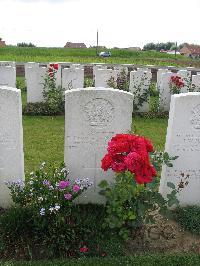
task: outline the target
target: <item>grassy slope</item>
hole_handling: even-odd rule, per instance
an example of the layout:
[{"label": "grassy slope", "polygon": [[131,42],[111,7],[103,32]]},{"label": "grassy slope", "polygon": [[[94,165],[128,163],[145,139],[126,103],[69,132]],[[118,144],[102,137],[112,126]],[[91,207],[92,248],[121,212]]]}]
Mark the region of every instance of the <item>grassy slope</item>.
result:
[{"label": "grassy slope", "polygon": [[167,54],[153,51],[144,51],[140,52],[127,50],[123,49],[110,49],[112,56],[109,58],[102,58],[96,57],[96,51],[94,48],[82,49],[56,48],[31,48],[13,47],[9,47],[0,48],[0,61],[6,60],[10,60],[18,62],[48,62],[52,61],[67,62],[77,62],[86,63],[99,62],[121,64],[121,63],[140,64],[171,65],[187,66],[191,65],[200,64],[198,61],[192,60],[179,55],[175,59],[174,55]]}]

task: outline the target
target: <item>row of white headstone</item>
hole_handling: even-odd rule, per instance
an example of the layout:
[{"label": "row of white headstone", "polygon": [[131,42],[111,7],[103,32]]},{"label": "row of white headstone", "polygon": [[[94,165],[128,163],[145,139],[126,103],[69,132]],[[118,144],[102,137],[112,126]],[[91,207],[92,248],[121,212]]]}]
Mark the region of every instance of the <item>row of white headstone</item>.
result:
[{"label": "row of white headstone", "polygon": [[[134,94],[135,104],[138,108],[137,112],[149,112],[150,108],[150,96],[148,92],[151,84],[152,74],[150,69],[139,69],[136,71],[130,71],[130,80],[129,91]],[[27,90],[27,102],[39,102],[43,101],[43,78],[48,68],[43,67],[39,67],[39,63],[37,66],[28,67],[26,70]],[[82,88],[84,85],[84,71],[83,69],[72,67],[74,68],[59,68],[57,74],[57,85],[61,85],[66,90],[71,89]],[[159,111],[169,111],[171,97],[170,86],[170,77],[175,74],[167,70],[163,69],[158,71],[157,78],[157,89],[159,92]],[[109,86],[108,82],[112,77],[115,83],[120,73],[121,69],[120,68],[112,70],[113,69],[107,69],[106,66],[94,66],[95,80],[95,87],[103,87],[108,88]],[[200,75],[193,75],[191,84],[191,72],[186,70],[180,70],[177,74],[184,80],[185,86],[181,88],[181,92],[188,92],[192,83],[195,92],[200,90]],[[140,98],[145,98],[139,106],[138,104]],[[128,75],[128,69],[124,68],[125,71]],[[61,72],[62,74],[62,80],[61,77]],[[147,96],[143,95],[147,94]]]},{"label": "row of white headstone", "polygon": [[[40,102],[44,101],[43,94],[44,77],[48,70],[49,65],[45,67],[39,65],[39,63],[30,62],[25,65],[25,73],[27,88],[27,102],[30,103]],[[145,92],[148,94],[146,98],[138,108],[137,112],[149,112],[150,108],[150,97],[148,93],[151,82],[152,76],[151,70],[147,68],[142,68],[130,72],[130,80],[129,91],[134,94],[135,102],[137,106],[140,98],[144,98]],[[57,86],[60,85],[66,90],[70,89],[83,88],[84,86],[84,70],[80,64],[71,64],[67,63],[58,63],[58,70],[56,74],[56,80]],[[166,69],[159,69],[157,73],[157,89],[159,92],[159,111],[169,111],[171,98],[170,85],[170,77],[175,74]],[[114,69],[107,69],[107,65],[95,65],[93,68],[95,83],[95,87],[109,87],[108,81],[112,76],[116,82],[119,73],[123,68],[128,75],[128,68],[125,66],[114,67]],[[0,62],[0,85],[15,87],[16,79],[16,70],[14,62]],[[188,92],[191,88],[195,91],[200,91],[200,76],[199,74],[191,76],[191,71],[187,70],[179,70],[177,74],[183,79],[185,86],[181,88],[181,92]]]},{"label": "row of white headstone", "polygon": [[[71,90],[65,92],[65,110],[67,115],[65,117],[65,145],[64,160],[70,172],[71,178],[90,178],[94,185],[81,199],[82,203],[90,202],[95,203],[101,203],[105,201],[98,193],[98,184],[102,179],[106,179],[111,183],[113,179],[113,174],[110,170],[107,173],[103,172],[100,166],[102,158],[106,152],[106,147],[109,140],[117,133],[127,133],[131,128],[132,120],[133,96],[131,93],[107,88],[88,88]],[[187,205],[200,204],[200,197],[199,193],[200,185],[200,93],[183,93],[172,96],[167,133],[165,150],[172,156],[178,156],[178,159],[174,161],[174,166],[171,168],[164,166],[162,172],[160,191],[165,197],[168,192],[167,182],[172,182],[178,187],[180,183],[183,185],[188,181],[188,184],[179,195],[180,205]],[[1,125],[0,130],[0,207],[6,207],[10,206],[11,202],[5,181],[24,181],[24,175],[23,132],[22,123],[21,91],[14,88],[5,87],[0,87],[0,121]]]}]

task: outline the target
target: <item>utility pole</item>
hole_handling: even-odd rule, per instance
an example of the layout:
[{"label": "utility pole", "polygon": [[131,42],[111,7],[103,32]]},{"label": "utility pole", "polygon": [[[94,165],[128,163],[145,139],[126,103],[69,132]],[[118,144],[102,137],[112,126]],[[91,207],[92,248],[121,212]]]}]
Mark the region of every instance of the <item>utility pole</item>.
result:
[{"label": "utility pole", "polygon": [[175,57],[176,59],[177,49],[177,41],[175,44]]},{"label": "utility pole", "polygon": [[98,56],[98,28],[97,30],[97,37],[96,50],[96,56]]}]

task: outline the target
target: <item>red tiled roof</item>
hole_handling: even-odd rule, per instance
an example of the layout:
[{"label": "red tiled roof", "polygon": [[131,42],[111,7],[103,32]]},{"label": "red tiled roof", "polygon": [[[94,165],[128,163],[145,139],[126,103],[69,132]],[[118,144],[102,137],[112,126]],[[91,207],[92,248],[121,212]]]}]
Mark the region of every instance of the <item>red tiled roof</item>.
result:
[{"label": "red tiled roof", "polygon": [[196,45],[186,45],[186,47],[190,50],[191,54],[200,54],[200,46]]}]

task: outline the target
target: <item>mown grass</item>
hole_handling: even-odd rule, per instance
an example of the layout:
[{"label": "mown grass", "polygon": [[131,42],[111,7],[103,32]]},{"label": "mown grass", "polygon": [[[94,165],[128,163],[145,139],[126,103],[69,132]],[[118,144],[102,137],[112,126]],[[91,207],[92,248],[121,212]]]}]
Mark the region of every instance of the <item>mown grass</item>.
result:
[{"label": "mown grass", "polygon": [[120,265],[127,266],[131,265],[138,266],[154,266],[158,265],[163,266],[192,266],[190,265],[196,266],[200,265],[200,255],[189,254],[179,255],[181,254],[173,255],[160,255],[154,254],[152,255],[135,256],[127,257],[116,257],[94,258],[85,258],[66,260],[43,261],[37,261],[25,262],[19,261],[1,262],[1,266],[65,266],[63,265],[72,266],[76,265],[85,266],[116,266]]},{"label": "mown grass", "polygon": [[[52,117],[44,116],[39,117],[27,116],[23,116],[24,140],[25,166],[26,171],[30,172],[36,169],[40,163],[44,161],[50,164],[60,164],[64,159],[64,116],[56,116]],[[156,150],[163,150],[165,141],[166,130],[167,124],[167,119],[152,119],[148,118],[135,117],[133,120],[133,125],[132,130],[137,134],[143,135],[151,139],[154,144]]]},{"label": "mown grass", "polygon": [[112,56],[109,58],[101,58],[96,56],[96,49],[92,48],[84,49],[58,48],[38,48],[16,47],[8,46],[0,49],[0,61],[7,60],[5,61],[28,62],[54,62],[52,61],[63,62],[92,63],[124,64],[139,64],[137,65],[153,64],[163,66],[173,65],[176,66],[183,66],[200,65],[200,61],[194,60],[189,59],[180,55],[175,56],[164,53],[153,51],[132,51],[125,49],[110,49]]}]

